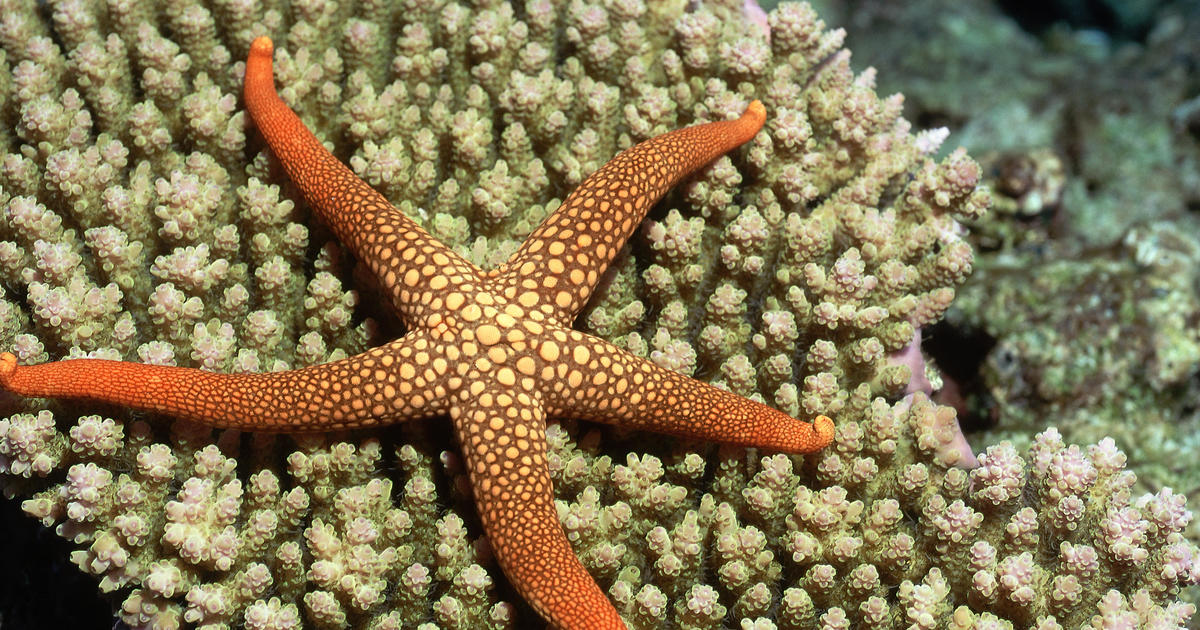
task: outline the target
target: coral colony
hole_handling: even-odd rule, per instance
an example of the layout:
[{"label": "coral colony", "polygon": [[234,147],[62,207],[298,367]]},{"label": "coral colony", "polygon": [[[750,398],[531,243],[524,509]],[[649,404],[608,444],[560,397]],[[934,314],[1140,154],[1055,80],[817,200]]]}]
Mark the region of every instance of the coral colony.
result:
[{"label": "coral colony", "polygon": [[[755,25],[737,2],[448,2],[365,3],[353,17],[333,3],[144,2],[0,0],[0,344],[22,367],[71,358],[111,359],[237,374],[277,372],[346,359],[407,333],[383,304],[390,297],[311,211],[243,109],[244,60],[259,35],[275,39],[274,77],[282,98],[338,159],[463,260],[486,270],[504,263],[578,185],[622,150],[675,129],[737,118],[754,98],[765,105],[766,123],[750,140],[666,194],[615,259],[574,326],[633,355],[805,420],[827,414],[837,425],[832,445],[806,456],[669,438],[567,418],[545,426],[546,454],[559,522],[575,555],[629,628],[1177,628],[1195,609],[1177,599],[1181,587],[1200,581],[1194,542],[1182,535],[1193,514],[1170,488],[1140,497],[1113,441],[1070,446],[1051,428],[1020,452],[1007,442],[987,447],[968,470],[953,411],[910,389],[922,362],[900,359],[921,330],[941,317],[973,263],[960,221],[980,216],[990,203],[976,165],[960,150],[935,159],[942,133],[911,133],[897,97],[878,98],[870,71],[854,75],[841,39],[807,5],[785,3]],[[118,598],[120,619],[137,628],[526,628],[544,623],[507,582],[471,497],[470,469],[441,417],[391,428],[284,436],[223,430],[116,405],[0,396],[0,475],[6,495],[78,547],[70,559]]]}]

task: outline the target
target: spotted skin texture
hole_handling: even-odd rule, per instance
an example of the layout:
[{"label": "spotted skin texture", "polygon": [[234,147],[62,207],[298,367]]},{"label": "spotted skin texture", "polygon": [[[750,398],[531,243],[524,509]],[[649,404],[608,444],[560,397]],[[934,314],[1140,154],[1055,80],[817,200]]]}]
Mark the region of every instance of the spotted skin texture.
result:
[{"label": "spotted skin texture", "polygon": [[657,137],[617,156],[586,179],[529,237],[509,261],[491,274],[507,290],[539,307],[551,320],[565,327],[586,304],[600,277],[653,205],[679,180],[753,137],[765,119],[765,110],[759,101],[753,101],[740,119],[703,125]]},{"label": "spotted skin texture", "polygon": [[818,451],[833,440],[833,421],[820,415],[811,423],[665,369],[570,327],[610,262],[652,205],[680,179],[754,137],[766,119],[762,104],[753,100],[739,119],[690,127],[657,137],[626,150],[584,181],[503,266],[485,273],[433,238],[331,156],[276,94],[272,78],[272,41],[260,37],[251,46],[245,76],[245,105],[273,151],[320,218],[377,274],[409,331],[403,338],[344,360],[288,372],[254,375],[222,375],[191,369],[83,359],[20,367],[12,354],[0,353],[0,387],[20,395],[94,400],[167,413],[216,426],[268,432],[309,432],[382,425],[433,416],[449,416],[463,451],[480,516],[498,562],[518,592],[555,628],[600,630],[626,627],[613,606],[573,553],[557,517],[546,458],[545,417],[576,417],[687,437],[799,453]]}]

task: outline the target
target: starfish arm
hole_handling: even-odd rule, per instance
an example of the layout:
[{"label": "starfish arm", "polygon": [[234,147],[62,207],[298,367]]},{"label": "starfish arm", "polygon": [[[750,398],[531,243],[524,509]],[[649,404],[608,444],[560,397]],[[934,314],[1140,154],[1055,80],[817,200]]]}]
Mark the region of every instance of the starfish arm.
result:
[{"label": "starfish arm", "polygon": [[576,557],[559,522],[547,466],[544,413],[532,396],[505,386],[487,390],[478,383],[464,392],[461,405],[451,408],[451,417],[464,454],[478,512],[499,565],[519,594],[551,625],[562,630],[625,630],[625,625],[609,600]]},{"label": "starfish arm", "polygon": [[572,330],[567,332],[568,341],[559,351],[567,359],[543,396],[549,414],[592,420],[695,439],[771,449],[789,453],[808,453],[820,450],[833,441],[834,425],[830,418],[820,414],[811,423],[799,420],[768,406],[690,378],[631,354],[603,340]]},{"label": "starfish arm", "polygon": [[0,389],[24,396],[90,400],[168,414],[217,427],[270,432],[313,432],[374,426],[447,413],[447,407],[438,401],[446,386],[436,372],[445,373],[445,359],[430,358],[429,342],[419,337],[405,338],[340,361],[290,371],[258,374],[220,374],[196,369],[95,359],[74,359],[27,366],[18,365],[12,353],[0,353]]},{"label": "starfish arm", "polygon": [[438,298],[429,294],[479,279],[478,269],[432,236],[359,178],[326,149],[276,93],[272,71],[273,44],[268,37],[260,37],[251,44],[245,70],[244,99],[250,115],[290,177],[319,216],[334,232],[381,281],[397,309],[409,324],[415,322],[437,307],[429,305]]},{"label": "starfish arm", "polygon": [[525,241],[516,253],[495,273],[501,281],[519,288],[519,295],[527,306],[538,306],[561,323],[569,323],[587,301],[604,271],[651,208],[669,189],[685,177],[754,137],[765,121],[765,108],[755,99],[738,119],[697,125],[658,136],[623,151],[582,182],[567,198]]}]

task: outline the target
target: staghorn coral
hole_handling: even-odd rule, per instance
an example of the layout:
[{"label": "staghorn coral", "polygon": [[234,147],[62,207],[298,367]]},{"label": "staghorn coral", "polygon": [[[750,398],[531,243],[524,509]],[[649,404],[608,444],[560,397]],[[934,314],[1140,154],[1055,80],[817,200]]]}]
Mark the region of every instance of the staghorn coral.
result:
[{"label": "staghorn coral", "polygon": [[[963,394],[962,421],[989,429],[971,441],[982,444],[1008,439],[1021,448],[1051,421],[1070,442],[1089,443],[1110,435],[1126,453],[1143,489],[1155,491],[1167,485],[1190,497],[1200,488],[1196,430],[1200,359],[1196,322],[1200,320],[1200,240],[1194,209],[1200,196],[1200,138],[1194,120],[1200,15],[1194,3],[1175,3],[1156,12],[1154,27],[1138,46],[1120,42],[1120,29],[1076,30],[1060,26],[1038,37],[1015,27],[1002,8],[992,3],[931,0],[855,16],[867,37],[849,40],[858,60],[880,67],[880,84],[905,87],[907,115],[916,120],[949,120],[963,129],[955,135],[978,158],[997,203],[981,221],[972,221],[970,239],[977,248],[975,271],[960,289],[943,325],[930,334],[934,356]],[[946,17],[919,42],[910,36],[932,13]],[[1194,522],[1187,536],[1195,540],[1200,531]],[[980,59],[995,58],[983,69]]]},{"label": "staghorn coral", "polygon": [[[805,5],[785,5],[768,16],[770,39],[741,21],[738,1],[686,11],[682,3],[421,2],[368,4],[352,19],[322,1],[284,7],[182,3],[160,10],[137,2],[51,2],[44,22],[31,1],[5,0],[0,18],[0,110],[5,154],[0,165],[0,343],[28,363],[65,356],[100,356],[237,371],[275,370],[344,357],[395,331],[369,285],[355,282],[350,264],[276,174],[237,105],[242,56],[254,35],[270,33],[280,39],[279,78],[284,98],[355,170],[438,237],[480,265],[501,261],[580,178],[627,144],[693,122],[724,117],[748,95],[766,101],[773,118],[746,152],[720,161],[661,205],[579,323],[639,354],[795,413],[831,413],[840,421],[836,446],[807,460],[627,436],[565,424],[548,427],[560,514],[580,556],[633,626],[847,627],[864,623],[1077,626],[1115,627],[1132,616],[1178,624],[1191,610],[1171,601],[1178,585],[1195,581],[1192,547],[1177,535],[1191,517],[1175,494],[1132,498],[1119,453],[1103,442],[1086,454],[1045,433],[1024,461],[1003,444],[985,455],[980,474],[954,469],[953,414],[918,395],[892,405],[878,396],[902,393],[912,374],[887,360],[944,310],[972,262],[955,219],[978,215],[987,205],[974,164],[959,151],[936,164],[899,114],[900,99],[875,96],[872,73],[852,74],[839,31],[827,31]],[[25,510],[79,545],[71,560],[123,598],[119,615],[136,627],[520,627],[533,615],[503,600],[464,493],[465,476],[440,427],[420,423],[376,436],[334,435],[297,439],[220,433],[83,406],[3,400],[0,447],[5,489]],[[1038,590],[1031,584],[1061,567],[1067,582]]]}]

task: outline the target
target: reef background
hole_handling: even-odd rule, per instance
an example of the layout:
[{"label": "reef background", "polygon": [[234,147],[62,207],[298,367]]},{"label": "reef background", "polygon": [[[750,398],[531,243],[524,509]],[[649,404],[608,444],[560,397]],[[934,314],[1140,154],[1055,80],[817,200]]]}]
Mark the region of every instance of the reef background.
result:
[{"label": "reef background", "polygon": [[1114,1],[1045,3],[995,2],[830,3],[824,9],[831,23],[845,25],[856,65],[877,67],[880,93],[903,92],[906,115],[919,129],[947,125],[952,131],[946,146],[964,146],[982,165],[997,202],[987,217],[972,228],[977,264],[941,324],[926,337],[925,347],[947,376],[941,400],[956,407],[975,451],[1005,438],[1021,446],[1049,422],[1059,427],[1068,442],[1088,443],[1112,435],[1148,489],[1170,486],[1192,498],[1200,489],[1197,424],[1200,414],[1200,48],[1200,2],[1126,2]]},{"label": "reef background", "polygon": [[[1038,16],[1023,13],[1019,2],[813,2],[830,27],[845,26],[854,69],[877,67],[880,94],[905,93],[905,115],[918,129],[945,126],[952,131],[945,150],[964,145],[981,162],[998,201],[990,216],[975,228],[976,268],[942,324],[927,335],[926,348],[945,372],[944,402],[957,406],[975,452],[1006,438],[1021,448],[1050,422],[1059,427],[1068,443],[1088,443],[1112,434],[1146,491],[1168,486],[1192,498],[1200,488],[1197,430],[1200,359],[1200,51],[1200,5],[1195,2],[1062,2]],[[96,595],[94,581],[65,560],[69,545],[6,502],[0,517],[1,628],[110,627],[110,602]]]},{"label": "reef background", "polygon": [[1168,486],[1192,499],[1200,488],[1200,208],[1200,3],[1189,1],[935,2],[816,2],[828,22],[846,27],[856,67],[877,67],[880,93],[903,92],[906,116],[919,128],[950,127],[948,146],[965,146],[983,167],[997,201],[988,216],[972,228],[977,264],[942,322],[931,330],[923,346],[943,371],[945,386],[937,399],[958,408],[960,421],[975,452],[1004,439],[1022,446],[1049,423],[1056,425],[1069,443],[1088,443],[1112,435],[1149,492]]}]

